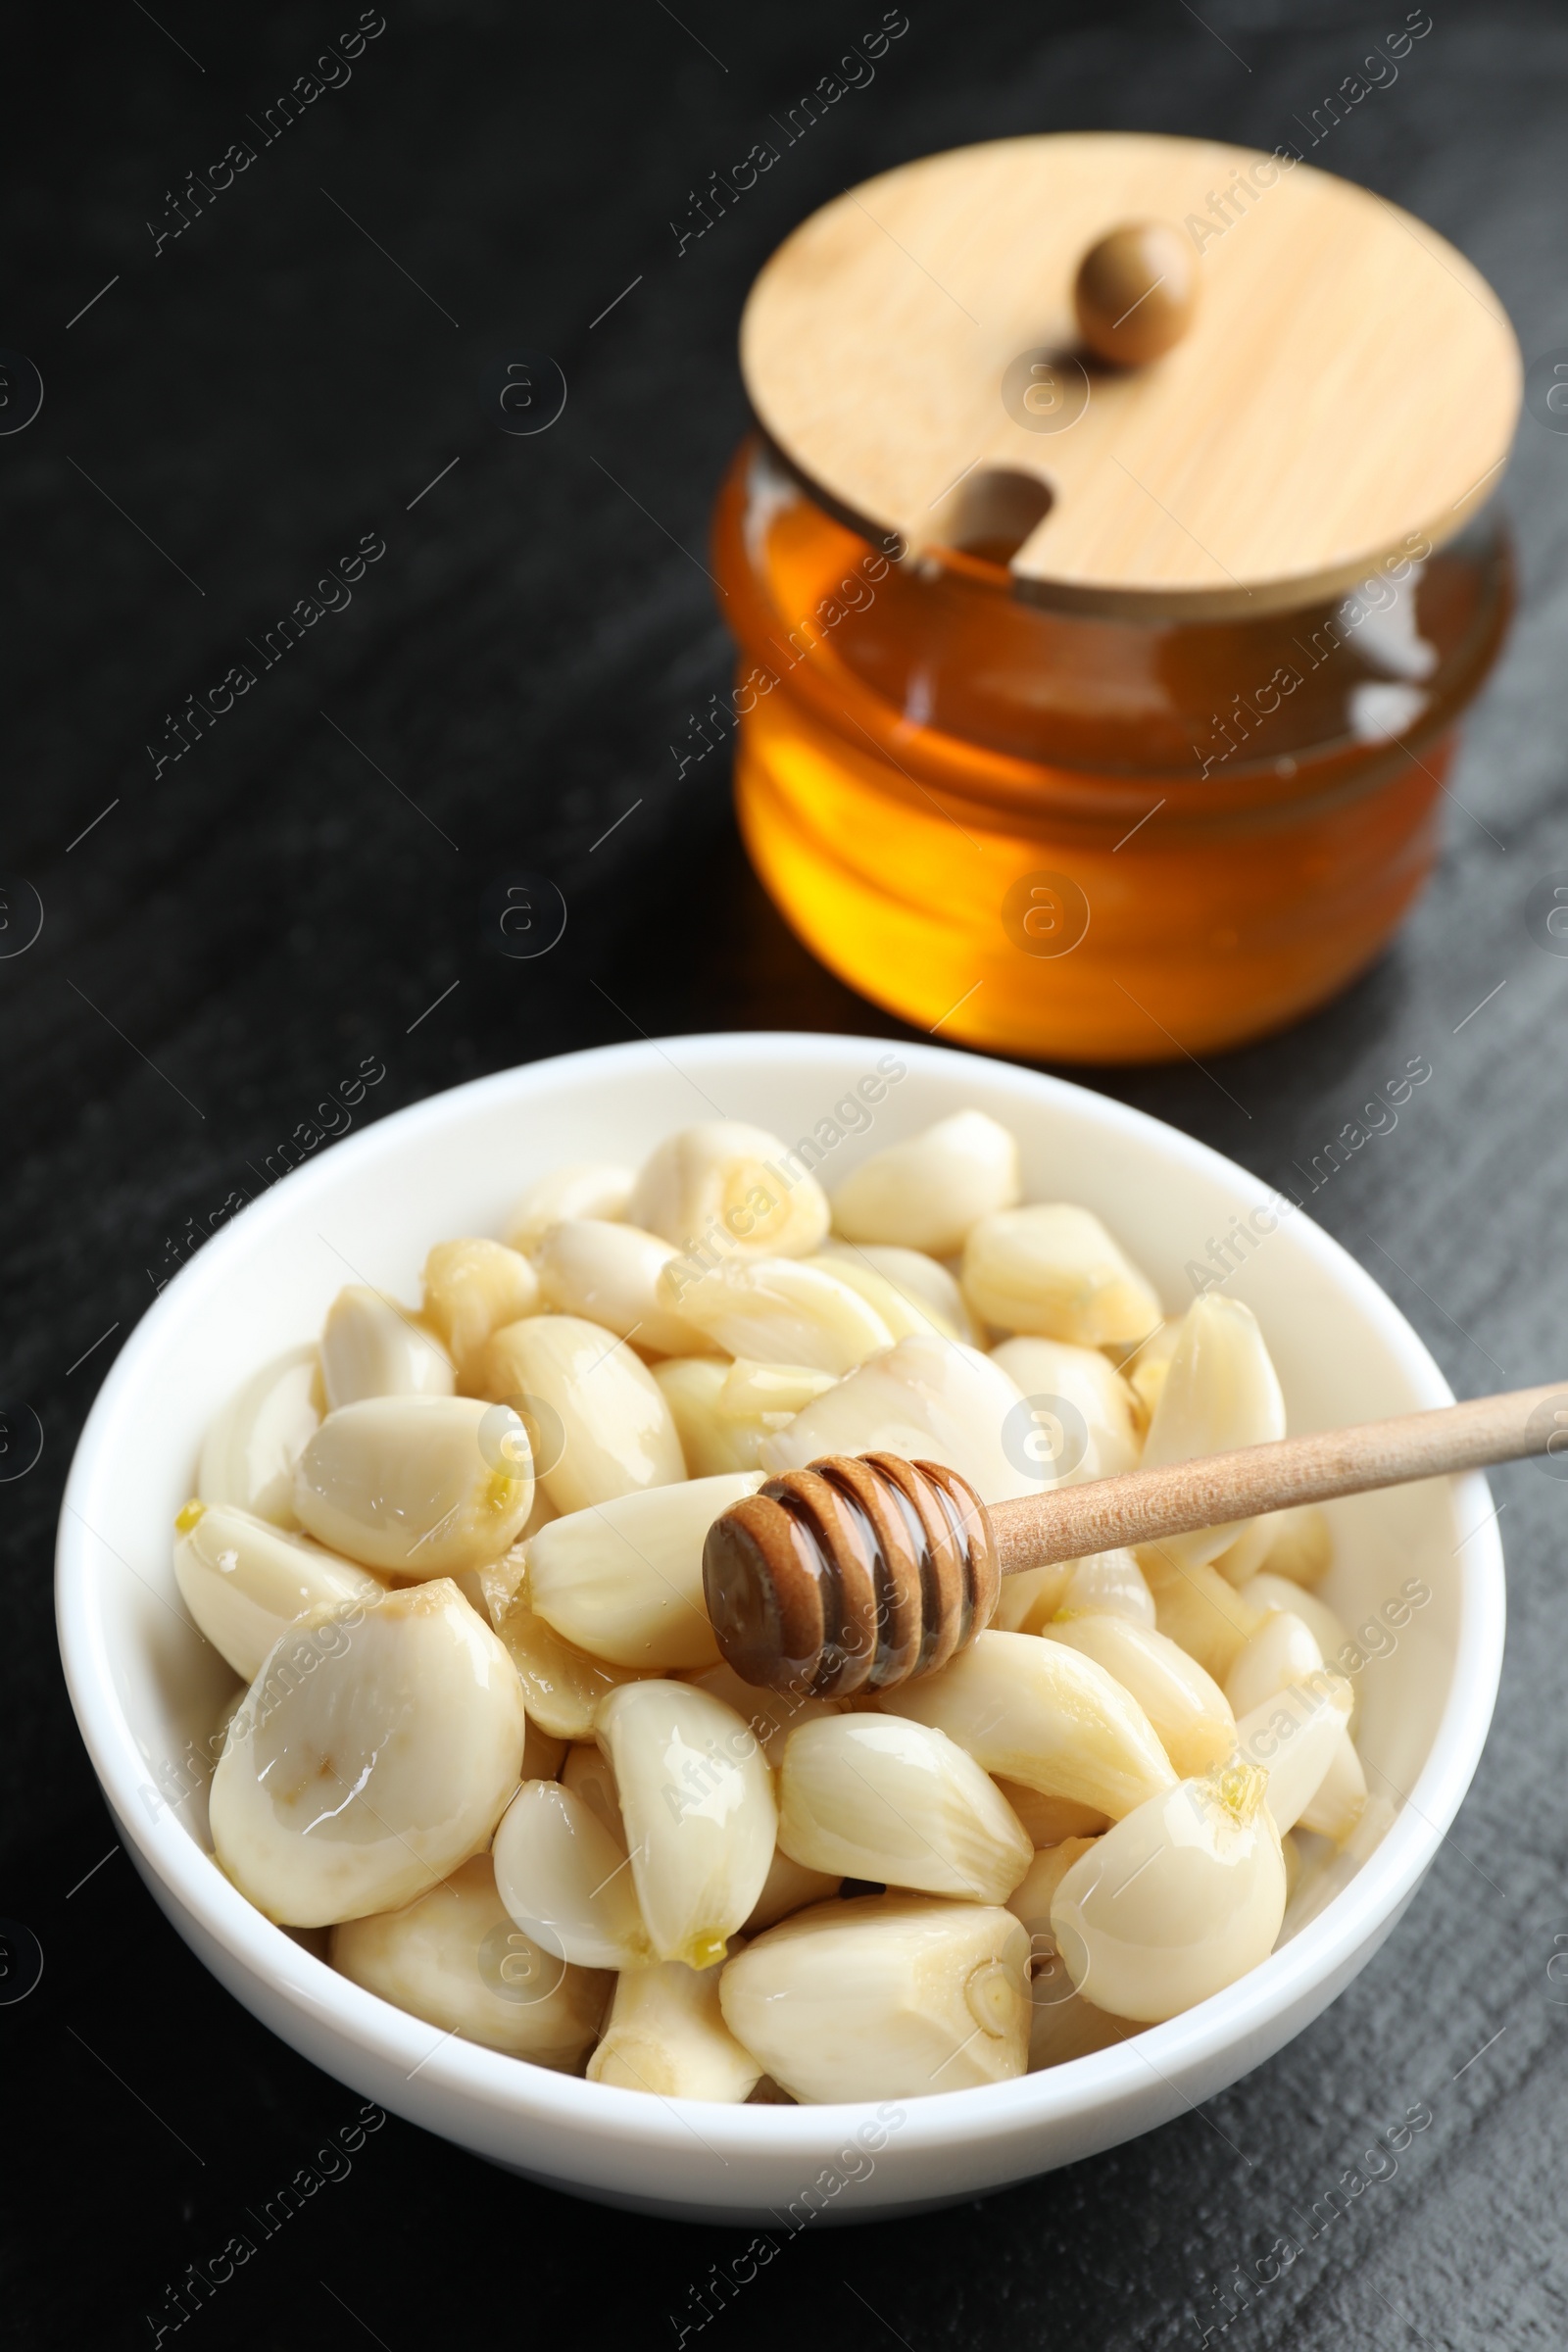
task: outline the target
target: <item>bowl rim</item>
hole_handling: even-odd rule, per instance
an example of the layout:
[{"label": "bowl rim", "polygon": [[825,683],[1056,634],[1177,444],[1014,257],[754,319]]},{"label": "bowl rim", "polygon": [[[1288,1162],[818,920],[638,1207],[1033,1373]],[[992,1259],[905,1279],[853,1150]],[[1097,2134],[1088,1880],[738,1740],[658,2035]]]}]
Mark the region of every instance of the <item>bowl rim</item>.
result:
[{"label": "bowl rim", "polygon": [[[523,1062],[426,1097],[379,1119],[285,1176],[214,1236],[153,1301],[106,1376],[79,1437],[63,1495],[56,1551],[56,1626],[68,1688],[81,1737],[118,1827],[145,1880],[239,1967],[282,1998],[318,2038],[323,2024],[338,2037],[347,2078],[416,2073],[447,2099],[633,2152],[690,2156],[693,2133],[724,2163],[757,2155],[812,2157],[877,2113],[874,2101],[725,2106],[629,2091],[552,2072],[439,2031],[340,1976],[249,1904],[167,1805],[154,1820],[136,1800],[147,1770],[116,1691],[94,1590],[100,1566],[93,1496],[113,1455],[117,1423],[166,1324],[222,1279],[228,1259],[348,1175],[394,1156],[408,1141],[491,1102],[548,1092],[568,1071],[612,1084],[618,1074],[663,1061],[708,1066],[742,1054],[751,1068],[809,1058],[862,1065],[865,1054],[896,1052],[915,1070],[952,1080],[978,1071],[1045,1106],[1059,1102],[1197,1172],[1229,1183],[1262,1184],[1236,1161],[1148,1113],[1051,1073],[950,1048],[844,1033],[732,1030],[634,1041]],[[1277,2047],[1270,2029],[1328,1985],[1330,1998],[1391,1926],[1436,1855],[1469,1787],[1490,1727],[1501,1667],[1505,1600],[1500,1539],[1485,1476],[1473,1471],[1453,1480],[1453,1524],[1468,1528],[1455,1549],[1461,1637],[1450,1689],[1426,1760],[1386,1837],[1352,1879],[1294,1939],[1221,1993],[1114,2046],[1012,2081],[907,2099],[898,2130],[901,2154],[1024,2140],[1124,2108],[1159,2077],[1185,2102],[1179,2078],[1200,2079],[1237,2049]],[[1425,1406],[1453,1402],[1452,1393],[1426,1345],[1369,1273],[1302,1210],[1290,1223],[1301,1247],[1373,1326]]]}]

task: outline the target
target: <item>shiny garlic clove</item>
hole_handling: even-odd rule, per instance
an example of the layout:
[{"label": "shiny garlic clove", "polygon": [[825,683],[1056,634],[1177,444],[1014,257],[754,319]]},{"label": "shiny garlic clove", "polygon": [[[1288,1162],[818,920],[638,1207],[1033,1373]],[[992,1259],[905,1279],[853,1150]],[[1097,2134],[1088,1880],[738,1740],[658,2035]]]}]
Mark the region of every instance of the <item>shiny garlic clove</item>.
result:
[{"label": "shiny garlic clove", "polygon": [[932,1338],[907,1338],[852,1372],[799,1414],[788,1428],[762,1441],[760,1461],[770,1475],[807,1466],[824,1453],[883,1450],[936,1461],[960,1472],[988,1504],[1038,1491],[1043,1482],[1004,1442],[1004,1429],[1022,1404],[1013,1381],[980,1350]]},{"label": "shiny garlic clove", "polygon": [[631,1867],[640,1907],[657,1957],[702,1968],[714,1964],[755,1906],[766,1879],[775,1844],[777,1814],[770,1774],[752,1732],[734,1710],[693,1686],[672,1682],[646,1682],[622,1687],[601,1706],[598,1736],[612,1762],[630,1847]]},{"label": "shiny garlic clove", "polygon": [[554,1312],[585,1318],[645,1349],[677,1356],[688,1355],[705,1346],[704,1333],[668,1304],[659,1287],[661,1275],[677,1255],[671,1244],[631,1224],[577,1217],[558,1222],[540,1241],[533,1255],[544,1298]]},{"label": "shiny garlic clove", "polygon": [[[503,1562],[479,1573],[487,1615],[517,1670],[530,1725],[559,1740],[583,1741],[592,1738],[600,1704],[612,1690],[633,1677],[635,1670],[612,1666],[566,1642],[534,1611],[524,1559],[515,1546]],[[555,1777],[532,1773],[524,1777]]]},{"label": "shiny garlic clove", "polygon": [[783,1257],[754,1257],[743,1261],[730,1260],[690,1279],[686,1261],[675,1261],[661,1281],[661,1297],[698,1329],[706,1343],[737,1357],[814,1368],[838,1377],[893,1343],[893,1335],[871,1305],[850,1285],[817,1265]]},{"label": "shiny garlic clove", "polygon": [[735,1710],[755,1735],[770,1767],[777,1771],[781,1764],[789,1734],[800,1725],[842,1714],[854,1704],[851,1699],[811,1698],[795,1690],[786,1691],[749,1686],[726,1662],[684,1677]]},{"label": "shiny garlic clove", "polygon": [[1156,1627],[1223,1686],[1247,1640],[1263,1620],[1261,1613],[1208,1564],[1181,1566],[1169,1557],[1162,1544],[1140,1546],[1136,1554],[1154,1600]]},{"label": "shiny garlic clove", "polygon": [[628,1843],[612,1768],[607,1755],[595,1742],[582,1742],[570,1746],[558,1777],[564,1788],[581,1800],[611,1834],[623,1853]]},{"label": "shiny garlic clove", "polygon": [[489,1238],[466,1238],[438,1243],[426,1256],[422,1278],[423,1319],[438,1333],[460,1372],[495,1330],[540,1310],[539,1277],[525,1255]]},{"label": "shiny garlic clove", "polygon": [[1139,1409],[1132,1390],[1104,1355],[1095,1349],[1049,1339],[1016,1337],[1004,1341],[993,1352],[993,1358],[1009,1374],[1024,1396],[1041,1401],[1051,1419],[1042,1423],[1043,1433],[1054,1437],[1059,1458],[1047,1453],[1044,1463],[1060,1483],[1079,1483],[1119,1474],[1137,1466],[1142,1440]]},{"label": "shiny garlic clove", "polygon": [[1198,1778],[1214,1770],[1232,1754],[1236,1744],[1236,1720],[1225,1692],[1193,1659],[1155,1629],[1120,1617],[1084,1615],[1061,1620],[1046,1629],[1049,1637],[1096,1662],[1135,1698],[1151,1724],[1178,1778]]},{"label": "shiny garlic clove", "polygon": [[1029,2022],[1029,1941],[1021,1925],[1004,1908],[892,1893],[823,1902],[762,1934],[723,1970],[720,2002],[729,2029],[774,2081],[802,2102],[901,2098],[1014,2079],[1024,2071]]},{"label": "shiny garlic clove", "polygon": [[1097,1809],[1027,1788],[1003,1776],[992,1777],[1037,1849],[1049,1847],[1073,1838],[1093,1838],[1109,1827],[1109,1816]]},{"label": "shiny garlic clove", "polygon": [[1268,1613],[1243,1646],[1226,1679],[1224,1690],[1237,1717],[1247,1714],[1277,1692],[1322,1670],[1324,1662],[1320,1647],[1303,1620],[1293,1612],[1275,1610]]},{"label": "shiny garlic clove", "polygon": [[906,1683],[880,1694],[881,1710],[932,1725],[958,1742],[986,1771],[1095,1808],[1115,1819],[1174,1785],[1176,1777],[1139,1704],[1104,1669],[1063,1644],[1033,1636],[987,1631],[936,1675]]},{"label": "shiny garlic clove", "polygon": [[1144,1339],[1161,1320],[1157,1295],[1091,1211],[1070,1203],[1043,1203],[1001,1211],[980,1221],[970,1233],[964,1247],[962,1288],[971,1307],[984,1322],[1005,1332],[1050,1338],[1088,1348],[1134,1344]]},{"label": "shiny garlic clove", "polygon": [[779,1844],[786,1853],[810,1869],[989,1904],[1003,1901],[1031,1865],[1034,1848],[994,1784],[973,1758],[941,1731],[918,1722],[871,1713],[848,1713],[795,1729],[786,1743],[779,1785]]},{"label": "shiny garlic clove", "polygon": [[[1243,1302],[1209,1292],[1190,1307],[1144,1445],[1142,1466],[1159,1466],[1278,1440],[1286,1434],[1285,1404],[1279,1382],[1254,1316]],[[1161,1539],[1161,1548],[1171,1561],[1188,1566],[1207,1563],[1242,1537],[1250,1523],[1244,1520],[1216,1528]]]},{"label": "shiny garlic clove", "polygon": [[1309,1589],[1319,1585],[1332,1563],[1334,1550],[1332,1528],[1326,1513],[1314,1505],[1299,1506],[1272,1515],[1275,1538],[1262,1563],[1263,1571]]},{"label": "shiny garlic clove", "polygon": [[851,1242],[899,1246],[942,1257],[958,1252],[970,1229],[982,1218],[1015,1204],[1022,1197],[1020,1155],[1015,1138],[986,1113],[970,1109],[952,1114],[920,1133],[875,1153],[846,1178],[832,1195],[834,1232]]},{"label": "shiny garlic clove", "polygon": [[451,1396],[455,1391],[453,1361],[441,1342],[408,1309],[368,1286],[348,1286],[338,1293],[325,1318],[319,1346],[322,1383],[328,1410],[372,1397],[416,1396]]},{"label": "shiny garlic clove", "polygon": [[1359,1824],[1369,1802],[1365,1773],[1348,1729],[1335,1745],[1329,1766],[1298,1819],[1299,1828],[1329,1838],[1336,1845],[1344,1846]]},{"label": "shiny garlic clove", "polygon": [[728,2030],[720,2006],[721,1961],[702,1970],[669,1961],[622,1975],[617,1981],[604,2035],[587,2066],[587,2079],[622,2088],[718,2103],[742,2103],[749,2097],[760,2075],[760,2067]]},{"label": "shiny garlic clove", "polygon": [[670,1409],[648,1370],[624,1343],[602,1326],[575,1316],[541,1315],[511,1324],[492,1336],[475,1360],[473,1384],[483,1397],[523,1402],[541,1433],[540,1480],[557,1510],[567,1514],[625,1494],[683,1481],[687,1470]]},{"label": "shiny garlic clove", "polygon": [[202,1449],[197,1485],[198,1497],[208,1505],[228,1504],[290,1530],[298,1527],[293,1505],[293,1475],[298,1456],[321,1420],[318,1355],[313,1346],[295,1349],[274,1359],[241,1386],[210,1426]]},{"label": "shiny garlic clove", "polygon": [[584,1799],[556,1782],[529,1781],[514,1794],[496,1833],[492,1853],[497,1890],[508,1915],[541,1948],[582,1968],[625,1970],[647,1964],[653,1957],[625,1847]]},{"label": "shiny garlic clove", "polygon": [[625,1217],[635,1178],[633,1170],[612,1163],[577,1162],[555,1169],[530,1185],[514,1205],[506,1225],[505,1242],[513,1250],[530,1257],[552,1225],[568,1218],[615,1220]]},{"label": "shiny garlic clove", "polygon": [[1262,1611],[1281,1611],[1293,1614],[1307,1626],[1326,1661],[1339,1655],[1350,1643],[1348,1630],[1336,1613],[1320,1598],[1294,1580],[1268,1571],[1253,1576],[1241,1590],[1243,1599]]},{"label": "shiny garlic clove", "polygon": [[782,1164],[789,1156],[783,1142],[766,1131],[735,1121],[703,1122],[670,1136],[655,1150],[639,1172],[628,1208],[630,1219],[685,1251],[717,1251],[726,1256],[805,1256],[816,1249],[828,1231],[827,1200],[813,1175],[789,1173]]},{"label": "shiny garlic clove", "polygon": [[770,1430],[785,1427],[804,1407],[836,1384],[836,1375],[810,1367],[739,1358],[730,1364],[715,1400],[720,1415],[746,1423],[759,1422]]},{"label": "shiny garlic clove", "polygon": [[527,1547],[528,1588],[533,1612],[564,1640],[594,1657],[645,1672],[706,1667],[720,1655],[705,1606],[702,1563],[705,1539],[715,1518],[762,1485],[761,1472],[748,1472],[643,1491],[558,1519],[533,1538]]},{"label": "shiny garlic clove", "polygon": [[524,1740],[524,1711],[517,1679],[503,1646],[449,1581],[392,1592],[345,1612],[315,1612],[290,1629],[269,1654],[233,1721],[211,1788],[210,1819],[219,1863],[243,1894],[270,1918],[298,1927],[319,1926],[398,1907],[428,1888],[484,1846],[517,1780]]},{"label": "shiny garlic clove", "polygon": [[403,1908],[340,1924],[332,1929],[329,1962],[341,1975],[417,2018],[464,2039],[565,2073],[577,2073],[594,2041],[613,1985],[608,1974],[572,1967],[533,1943],[514,1924],[499,1899],[490,1855],[480,1853],[464,1864],[446,1880]]},{"label": "shiny garlic clove", "polygon": [[1111,1615],[1152,1628],[1155,1623],[1155,1605],[1147,1581],[1130,1551],[1118,1549],[1009,1576],[1003,1581],[995,1622],[1000,1630],[1045,1633],[1057,1616]]},{"label": "shiny garlic clove", "polygon": [[1064,1839],[1034,1854],[1028,1871],[1006,1900],[1006,1906],[1028,1932],[1036,1961],[1054,1953],[1055,1945],[1050,1920],[1051,1908],[1063,1877],[1083,1855],[1093,1850],[1097,1838],[1079,1836]]},{"label": "shiny garlic clove", "polygon": [[699,1478],[757,1467],[758,1449],[768,1429],[759,1417],[744,1421],[719,1412],[718,1403],[731,1366],[716,1356],[671,1357],[652,1366],[653,1375],[670,1412],[690,1477]]},{"label": "shiny garlic clove", "polygon": [[800,1262],[822,1270],[855,1290],[879,1316],[893,1341],[909,1336],[934,1334],[949,1340],[968,1340],[968,1330],[937,1315],[918,1295],[906,1289],[865,1262],[853,1248],[842,1245],[834,1250],[821,1252]]},{"label": "shiny garlic clove", "polygon": [[408,1396],[368,1398],[330,1413],[304,1449],[295,1474],[295,1509],[303,1525],[322,1544],[367,1566],[416,1578],[438,1577],[490,1562],[507,1549],[527,1518],[534,1489],[525,1432],[514,1416],[508,1449],[501,1449],[485,1427],[490,1409],[479,1399]]},{"label": "shiny garlic clove", "polygon": [[1051,1908],[1052,1930],[1075,1988],[1097,2007],[1119,2017],[1152,2023],[1171,2018],[1229,1985],[1269,1955],[1284,1914],[1286,1875],[1279,1833],[1264,1801],[1267,1774],[1239,1763],[1208,1780],[1189,1780],[1125,1816],[1065,1873]]},{"label": "shiny garlic clove", "polygon": [[380,1580],[362,1567],[244,1510],[193,1501],[177,1514],[173,1565],[177,1587],[200,1631],[248,1684],[286,1628],[314,1609],[378,1600],[385,1589]]},{"label": "shiny garlic clove", "polygon": [[1302,1818],[1342,1750],[1350,1748],[1346,1729],[1350,1711],[1350,1689],[1345,1678],[1319,1670],[1298,1684],[1278,1690],[1237,1721],[1235,1749],[1242,1760],[1268,1772],[1266,1802],[1282,1837],[1298,1825],[1309,1826]]},{"label": "shiny garlic clove", "polygon": [[759,1934],[798,1911],[839,1894],[843,1875],[811,1869],[794,1860],[777,1846],[762,1889],[743,1929],[747,1936]]},{"label": "shiny garlic clove", "polygon": [[831,1239],[820,1253],[831,1261],[850,1259],[885,1279],[908,1303],[924,1309],[936,1330],[973,1346],[984,1348],[985,1335],[969,1309],[956,1277],[939,1260],[925,1251],[893,1245],[865,1244]]}]

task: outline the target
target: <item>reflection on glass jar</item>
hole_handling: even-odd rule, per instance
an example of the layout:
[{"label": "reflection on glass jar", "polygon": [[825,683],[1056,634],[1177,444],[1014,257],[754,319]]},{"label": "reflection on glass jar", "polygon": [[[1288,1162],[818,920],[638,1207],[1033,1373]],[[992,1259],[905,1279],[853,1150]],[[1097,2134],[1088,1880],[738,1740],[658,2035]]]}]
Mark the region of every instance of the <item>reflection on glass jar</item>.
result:
[{"label": "reflection on glass jar", "polygon": [[1494,660],[1512,602],[1510,554],[1497,526],[1483,522],[1436,551],[1414,535],[1342,601],[1237,620],[1157,623],[1085,616],[1034,603],[1005,564],[1039,514],[1011,514],[1004,482],[984,485],[947,525],[955,545],[901,562],[823,511],[759,437],[743,445],[717,502],[714,564],[738,645],[736,792],[745,842],[766,885],[811,951],[858,991],[939,1036],[1025,1054],[1079,1061],[1155,1060],[1237,1044],[1279,1028],[1335,993],[1377,956],[1420,890],[1435,858],[1454,724]]}]

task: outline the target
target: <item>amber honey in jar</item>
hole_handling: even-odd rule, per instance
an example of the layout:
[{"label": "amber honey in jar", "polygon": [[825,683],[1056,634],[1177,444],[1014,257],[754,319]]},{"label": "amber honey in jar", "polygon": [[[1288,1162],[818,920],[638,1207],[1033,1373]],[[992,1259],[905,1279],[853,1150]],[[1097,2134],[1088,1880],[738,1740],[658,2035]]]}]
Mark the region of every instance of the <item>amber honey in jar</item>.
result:
[{"label": "amber honey in jar", "polygon": [[[1491,288],[1433,232],[1347,183],[1278,158],[1174,139],[1071,133],[957,151],[883,175],[807,221],[764,269],[747,310],[742,357],[760,428],[741,449],[717,502],[714,567],[738,646],[736,789],[743,835],[763,881],[813,953],[861,992],[939,1036],[1054,1059],[1141,1060],[1202,1053],[1274,1030],[1330,996],[1377,956],[1419,890],[1437,853],[1455,722],[1494,662],[1511,605],[1507,545],[1483,514],[1518,416],[1518,349]],[[1110,292],[1099,319],[1083,289],[1107,254]],[[1125,297],[1146,340],[1130,354],[1111,315]],[[1230,228],[1199,241],[1217,190],[1230,193]]]}]

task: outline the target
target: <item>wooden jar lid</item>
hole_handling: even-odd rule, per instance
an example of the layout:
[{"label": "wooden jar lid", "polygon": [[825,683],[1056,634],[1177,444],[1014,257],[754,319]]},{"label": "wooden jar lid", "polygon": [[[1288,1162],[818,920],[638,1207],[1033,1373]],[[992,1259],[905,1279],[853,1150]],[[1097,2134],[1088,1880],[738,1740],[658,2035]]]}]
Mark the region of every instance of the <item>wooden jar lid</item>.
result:
[{"label": "wooden jar lid", "polygon": [[[897,530],[912,551],[988,534],[983,511],[1009,511],[1022,537],[1009,565],[1023,592],[1070,610],[1140,618],[1249,615],[1338,595],[1417,534],[1437,546],[1489,497],[1507,455],[1522,394],[1519,347],[1497,297],[1471,264],[1429,226],[1368,191],[1304,165],[1230,145],[1133,133],[1063,133],[999,141],[930,157],[873,178],[821,209],[789,236],[758,276],[741,324],[741,367],[761,427],[823,499],[874,533]],[[1193,321],[1172,349],[1143,367],[1108,368],[1079,347],[1073,285],[1085,253],[1122,223],[1164,222],[1193,248]]]}]

